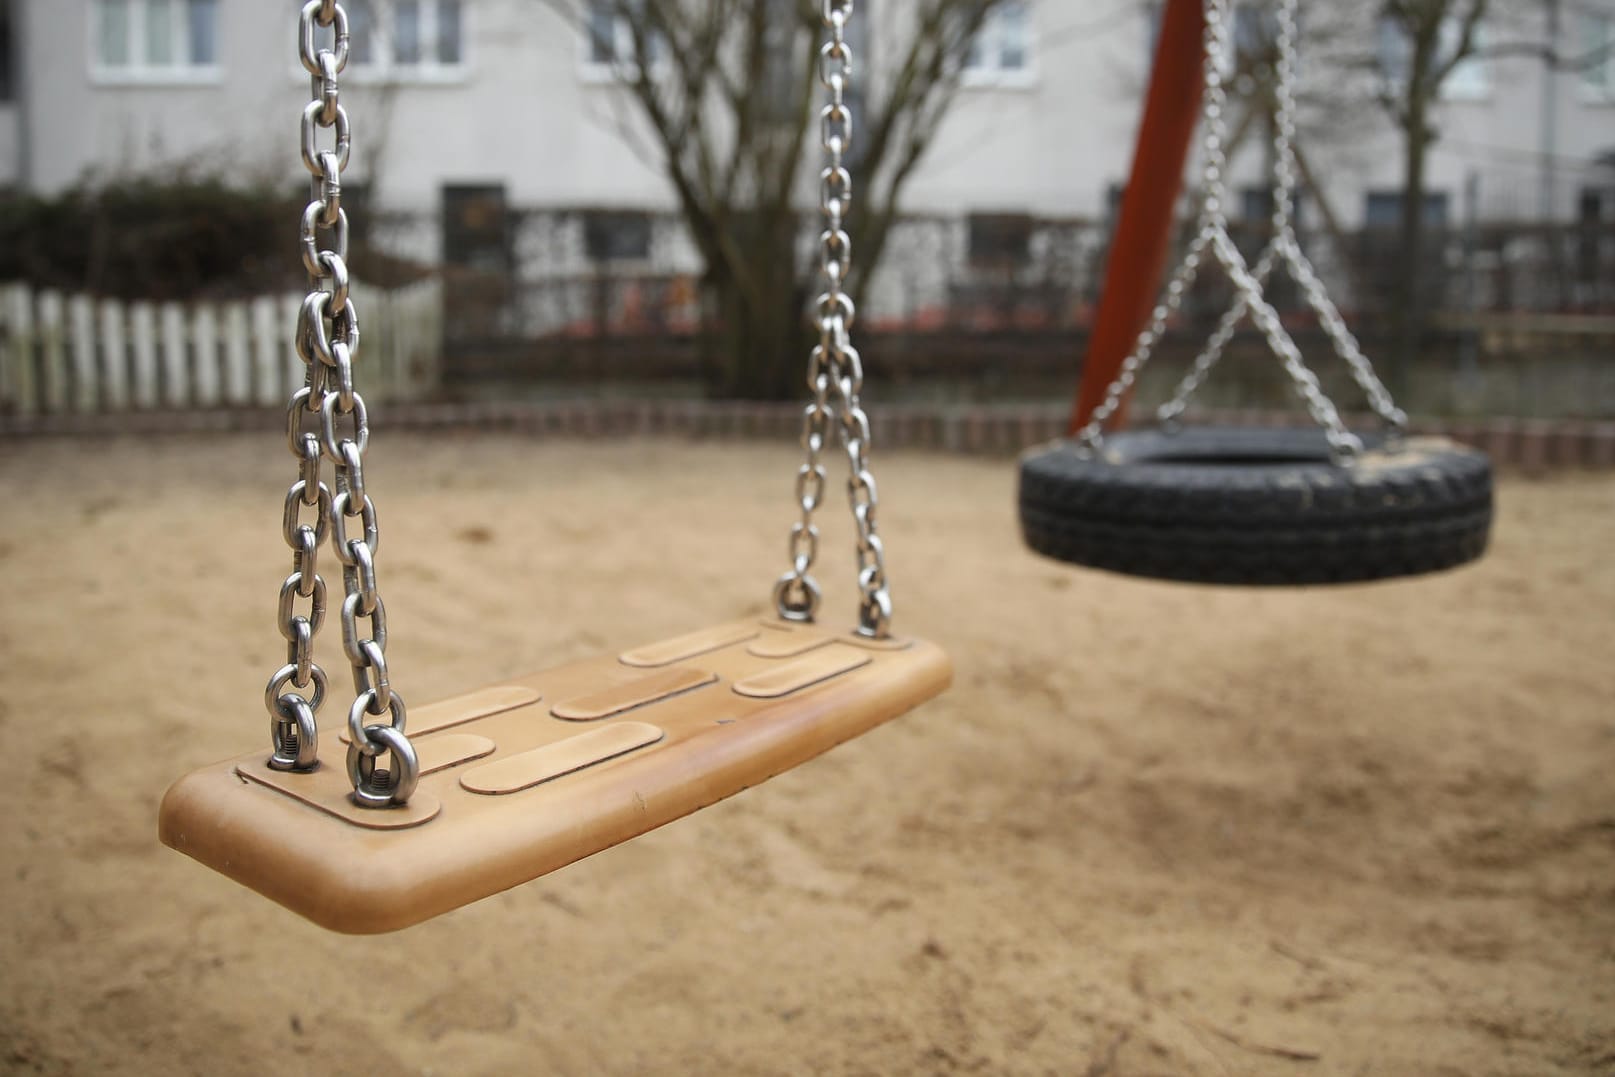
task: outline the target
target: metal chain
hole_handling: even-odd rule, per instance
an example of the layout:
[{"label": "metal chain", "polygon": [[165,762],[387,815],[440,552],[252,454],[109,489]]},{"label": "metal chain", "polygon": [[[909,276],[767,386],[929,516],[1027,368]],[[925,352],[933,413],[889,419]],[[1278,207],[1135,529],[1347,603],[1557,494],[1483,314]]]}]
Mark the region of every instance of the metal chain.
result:
[{"label": "metal chain", "polygon": [[1221,62],[1228,45],[1228,0],[1206,0],[1203,70],[1204,81],[1202,163],[1203,200],[1196,233],[1186,257],[1169,282],[1165,293],[1088,423],[1077,434],[1078,447],[1092,453],[1102,445],[1105,426],[1153,353],[1171,315],[1179,310],[1208,249],[1230,279],[1256,325],[1290,377],[1292,384],[1314,421],[1324,429],[1333,458],[1342,463],[1361,453],[1362,441],[1346,429],[1338,413],[1262,293],[1261,286],[1228,234],[1225,210],[1227,160],[1226,99]]},{"label": "metal chain", "polygon": [[[319,548],[330,534],[332,495],[322,478],[323,455],[318,434],[318,420],[326,389],[325,368],[314,362],[306,328],[300,321],[296,337],[298,353],[307,366],[305,385],[292,396],[287,413],[287,448],[299,461],[299,475],[286,496],[283,512],[283,537],[293,552],[293,570],[280,587],[276,623],[288,646],[287,662],[272,675],[264,695],[270,719],[271,754],[267,765],[278,770],[308,771],[318,765],[317,715],[326,694],[328,677],[313,657],[314,640],[325,619],[327,587],[317,568]],[[322,16],[330,26],[338,15],[317,1],[304,7],[299,26],[299,57],[315,78],[313,101],[304,111],[302,144],[305,165],[324,178],[315,150],[314,129],[319,119],[340,108],[334,99],[327,105],[319,75],[324,64],[339,71],[336,52],[315,52],[315,24]],[[310,217],[304,213],[305,261],[314,288],[320,269]],[[332,171],[340,212],[340,165],[346,154],[344,118]],[[314,183],[315,224],[324,204],[319,182]],[[338,52],[346,50],[343,26],[337,26]],[[304,521],[304,510],[313,510],[313,522]],[[299,599],[309,604],[300,612]]]},{"label": "metal chain", "polygon": [[822,591],[810,572],[817,555],[819,532],[812,515],[821,503],[826,476],[822,455],[832,415],[836,418],[849,466],[848,495],[857,535],[857,580],[860,593],[859,634],[880,639],[889,635],[892,610],[886,572],[884,547],[876,529],[877,487],[869,468],[870,422],[859,401],[864,379],[861,359],[849,336],[857,314],[844,286],[851,266],[851,240],[844,226],[851,201],[852,181],[843,159],[852,141],[852,116],[845,97],[853,71],[853,56],[845,36],[854,0],[822,0],[822,18],[830,36],[819,52],[819,79],[829,98],[820,115],[820,132],[826,163],[820,177],[820,209],[826,224],[821,236],[821,271],[827,288],[816,302],[820,340],[811,353],[807,379],[813,400],[805,409],[801,444],[806,458],[796,474],[796,496],[801,515],[790,531],[789,552],[792,567],[775,583],[773,599],[780,618],[795,621],[814,621]]},{"label": "metal chain", "polygon": [[[1295,94],[1297,25],[1296,18],[1297,0],[1278,0],[1277,13],[1275,91],[1277,102],[1275,117],[1275,184],[1271,236],[1251,274],[1259,286],[1263,286],[1281,261],[1301,287],[1337,354],[1347,365],[1373,410],[1395,436],[1406,429],[1407,415],[1395,403],[1327,293],[1322,282],[1302,250],[1294,229],[1293,194],[1298,181],[1294,146],[1296,101]],[[1223,317],[1216,330],[1168,401],[1158,408],[1157,419],[1168,424],[1182,415],[1191,399],[1223,355],[1249,308],[1241,294]]]},{"label": "metal chain", "polygon": [[[300,156],[311,177],[311,199],[301,217],[302,261],[310,279],[309,292],[300,307],[294,339],[307,371],[305,385],[292,396],[287,419],[288,446],[300,462],[299,478],[287,495],[283,519],[284,538],[294,551],[293,573],[280,587],[279,624],[288,644],[288,663],[273,676],[266,691],[274,752],[268,764],[279,769],[308,770],[317,765],[317,714],[327,690],[327,675],[313,659],[313,642],[326,612],[326,585],[316,570],[319,546],[328,538],[343,568],[344,594],[341,616],[344,649],[352,665],[356,698],[347,718],[351,742],[346,763],[356,802],[370,808],[406,803],[418,779],[418,759],[405,733],[406,711],[402,697],[391,688],[385,657],[386,618],[376,581],[374,557],[379,539],[375,508],[366,491],[363,461],[370,433],[363,399],[355,389],[352,366],[360,337],[347,264],[349,227],[341,202],[341,175],[351,155],[351,134],[337,79],[348,63],[350,40],[346,11],[336,0],[308,0],[300,11],[299,59],[311,78],[311,100],[302,113]],[[334,496],[321,477],[326,459],[332,461],[337,491]],[[319,131],[332,130],[334,145],[321,149]],[[319,513],[313,524],[302,521],[305,507]],[[295,610],[299,597],[311,602],[306,615]],[[364,724],[371,717],[390,716],[390,724]],[[349,537],[353,520],[359,520],[363,535]],[[369,620],[369,633],[360,633],[359,621]],[[320,44],[321,30],[328,31],[330,45]],[[385,751],[389,765],[378,766]]]}]

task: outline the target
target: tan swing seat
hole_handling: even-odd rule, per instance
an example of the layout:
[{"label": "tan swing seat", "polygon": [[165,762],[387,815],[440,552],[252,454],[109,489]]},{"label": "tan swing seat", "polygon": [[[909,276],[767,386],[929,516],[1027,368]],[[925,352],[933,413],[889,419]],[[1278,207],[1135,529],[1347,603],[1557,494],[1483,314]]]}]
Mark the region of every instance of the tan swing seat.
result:
[{"label": "tan swing seat", "polygon": [[382,810],[359,808],[344,770],[346,725],[322,732],[319,767],[307,774],[271,770],[262,751],[201,769],[179,780],[164,797],[158,827],[163,842],[329,929],[362,935],[397,930],[525,882],[707,806],[807,760],[941,693],[951,681],[951,663],[936,645],[913,639],[874,640],[776,620],[733,622],[624,653],[580,661],[409,712],[406,727],[419,755],[421,779],[407,806]]}]

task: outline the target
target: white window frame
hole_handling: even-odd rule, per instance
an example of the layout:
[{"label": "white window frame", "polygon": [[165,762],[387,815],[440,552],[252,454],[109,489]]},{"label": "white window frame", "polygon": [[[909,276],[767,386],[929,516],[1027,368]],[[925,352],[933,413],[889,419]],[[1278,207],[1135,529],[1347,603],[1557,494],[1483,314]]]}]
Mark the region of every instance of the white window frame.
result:
[{"label": "white window frame", "polygon": [[[579,66],[582,82],[602,84],[617,82],[620,75],[635,78],[639,71],[639,58],[635,56],[630,22],[619,14],[613,14],[613,56],[611,60],[599,61],[593,55],[592,19],[595,3],[589,0],[583,4],[584,21],[579,38]],[[657,39],[652,41],[653,53],[650,66],[653,72],[661,70],[665,62],[666,43]]]},{"label": "white window frame", "polygon": [[1006,4],[1015,4],[1021,9],[1020,24],[1024,35],[1019,44],[1025,61],[1020,67],[1005,67],[1002,62],[1005,46],[1006,26],[1002,6],[995,8],[987,15],[978,32],[975,45],[979,47],[980,62],[972,63],[967,53],[961,75],[961,86],[977,88],[1029,89],[1038,83],[1035,5],[1029,0],[1005,0]]},{"label": "white window frame", "polygon": [[101,54],[102,25],[104,6],[101,0],[91,0],[87,19],[89,74],[92,85],[107,86],[152,85],[165,86],[214,85],[222,81],[223,69],[218,58],[222,50],[222,28],[227,0],[216,0],[214,20],[213,63],[193,64],[189,59],[191,52],[190,29],[186,0],[170,0],[174,13],[170,44],[174,61],[160,66],[145,60],[149,0],[127,0],[128,20],[128,64],[114,65],[105,63]]},{"label": "white window frame", "polygon": [[[457,62],[442,62],[436,55],[440,9],[439,0],[420,0],[420,24],[421,60],[411,63],[400,63],[394,57],[393,43],[395,36],[392,26],[396,0],[369,0],[375,23],[371,38],[372,58],[361,61],[354,55],[343,77],[361,85],[387,83],[450,84],[466,82],[472,69],[471,50],[474,3],[470,0],[459,0],[460,33],[460,55]],[[300,67],[296,70],[300,80],[307,77]]]}]

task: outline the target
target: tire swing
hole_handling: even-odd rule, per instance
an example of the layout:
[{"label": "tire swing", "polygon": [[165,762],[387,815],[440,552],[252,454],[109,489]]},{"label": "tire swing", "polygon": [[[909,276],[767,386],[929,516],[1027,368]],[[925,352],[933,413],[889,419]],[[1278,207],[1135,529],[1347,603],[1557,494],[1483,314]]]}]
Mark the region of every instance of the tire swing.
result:
[{"label": "tire swing", "polygon": [[[1227,51],[1228,1],[1205,0],[1202,62],[1203,200],[1194,240],[1103,397],[1072,438],[1027,452],[1020,462],[1019,512],[1024,539],[1033,550],[1062,561],[1138,576],[1184,581],[1257,585],[1345,582],[1414,575],[1460,565],[1482,555],[1492,519],[1492,471],[1486,455],[1439,437],[1404,437],[1407,416],[1393,402],[1300,249],[1293,227],[1296,0],[1278,0],[1276,166],[1272,238],[1252,269],[1229,237],[1224,209],[1227,170],[1224,78],[1217,59]],[[1280,362],[1318,429],[1177,428],[1177,421],[1217,363],[1247,312]],[[1222,267],[1237,291],[1233,305],[1157,416],[1162,428],[1105,435],[1105,424],[1115,415],[1209,255]],[[1349,431],[1263,294],[1263,286],[1281,262],[1291,273],[1385,430],[1364,438]]]},{"label": "tire swing", "polygon": [[[278,620],[289,654],[266,687],[272,748],[201,769],[176,782],[163,800],[158,827],[163,842],[330,929],[358,934],[399,929],[527,881],[700,809],[815,756],[941,693],[952,680],[949,660],[934,644],[894,636],[874,479],[868,470],[869,422],[860,405],[861,363],[848,335],[855,312],[843,289],[851,252],[843,225],[852,183],[842,160],[852,123],[845,97],[853,63],[844,35],[853,0],[823,0],[828,39],[820,51],[820,76],[829,96],[820,121],[827,161],[821,176],[825,293],[817,303],[820,343],[812,352],[797,493],[800,517],[790,530],[790,568],[773,587],[775,618],[742,620],[552,669],[408,712],[385,660],[388,626],[376,578],[377,519],[362,463],[370,434],[363,400],[352,383],[357,326],[346,266],[347,220],[339,202],[351,137],[337,82],[349,52],[347,16],[337,0],[309,0],[300,11],[300,59],[312,76],[313,96],[302,114],[303,162],[312,175],[312,200],[302,216],[303,261],[312,279],[295,334],[308,376],[287,410],[288,441],[301,469],[285,500],[283,533],[294,552],[293,571],[280,588]],[[813,520],[827,477],[821,458],[834,419],[850,466],[849,493],[858,539],[859,624],[844,634],[816,626],[820,588],[811,574],[820,534]],[[315,566],[326,538],[342,567],[341,629],[357,692],[342,729],[322,732],[316,724],[328,678],[312,653],[326,609],[326,586]],[[319,128],[334,129],[334,150],[315,149]],[[336,494],[321,481],[327,459],[334,468]],[[321,761],[344,752],[346,767]]]}]

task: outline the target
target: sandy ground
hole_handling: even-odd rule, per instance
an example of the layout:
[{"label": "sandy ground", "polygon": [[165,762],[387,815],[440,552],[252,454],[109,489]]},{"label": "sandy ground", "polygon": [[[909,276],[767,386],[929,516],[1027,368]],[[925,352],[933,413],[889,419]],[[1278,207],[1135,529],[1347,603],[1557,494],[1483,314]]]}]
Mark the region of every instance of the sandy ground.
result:
[{"label": "sandy ground", "polygon": [[[561,1073],[1535,1074],[1615,1073],[1615,481],[1590,477],[1504,482],[1493,553],[1480,566],[1416,582],[1263,594],[1127,581],[1037,560],[1017,546],[1010,462],[877,455],[900,627],[942,642],[957,661],[957,687],[939,701],[758,789],[564,871],[388,939],[328,935],[156,843],[154,815],[162,791],[177,774],[260,743],[262,684],[282,653],[271,615],[288,559],[277,525],[294,462],[268,434],[253,438],[11,443],[0,448],[0,753],[12,775],[0,788],[0,1066],[19,1072],[464,1074]],[[761,610],[783,560],[793,455],[786,447],[536,443],[511,438],[387,436],[372,448],[370,479],[382,513],[381,585],[391,613],[393,682],[421,703],[551,664]],[[839,510],[827,530],[829,611],[851,621],[849,528]]]}]

